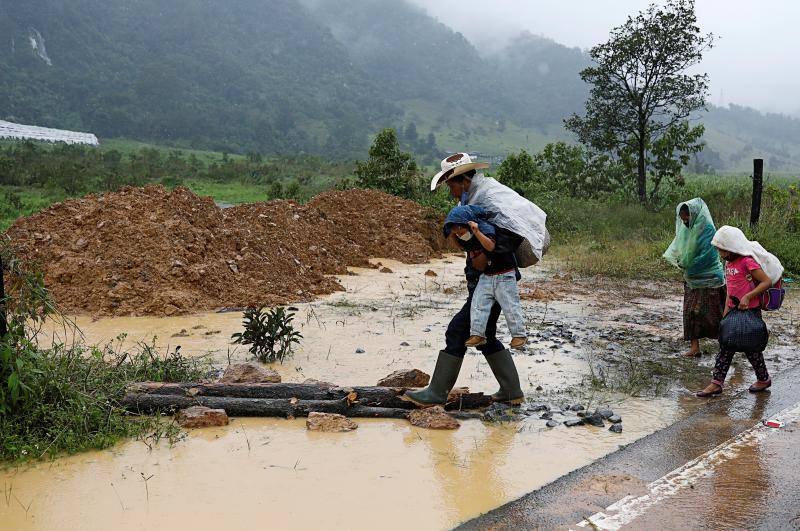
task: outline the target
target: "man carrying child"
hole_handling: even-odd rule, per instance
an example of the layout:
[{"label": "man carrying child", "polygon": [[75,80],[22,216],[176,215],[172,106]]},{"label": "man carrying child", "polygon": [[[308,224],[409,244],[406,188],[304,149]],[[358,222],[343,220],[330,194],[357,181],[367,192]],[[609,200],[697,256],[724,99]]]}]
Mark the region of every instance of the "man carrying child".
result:
[{"label": "man carrying child", "polygon": [[[546,215],[540,209],[497,181],[479,174],[477,170],[490,167],[485,163],[473,162],[467,153],[458,153],[442,160],[442,171],[435,175],[431,184],[432,191],[442,184],[447,185],[453,198],[460,200],[461,205],[451,212],[445,225],[445,234],[458,243],[467,253],[465,270],[468,292],[466,303],[449,323],[445,336],[446,346],[439,354],[429,386],[421,390],[405,392],[404,398],[422,407],[446,404],[448,394],[455,384],[468,346],[475,346],[485,357],[501,388],[491,396],[497,401],[518,404],[524,400],[516,367],[511,354],[496,337],[498,317],[504,309],[510,330],[515,337],[512,345],[518,348],[524,346],[526,339],[516,283],[519,278],[518,265],[524,267],[540,260],[550,239],[544,226]],[[520,256],[530,257],[526,263],[519,264]],[[473,306],[477,315],[472,320]],[[519,254],[524,247],[526,254]]]}]

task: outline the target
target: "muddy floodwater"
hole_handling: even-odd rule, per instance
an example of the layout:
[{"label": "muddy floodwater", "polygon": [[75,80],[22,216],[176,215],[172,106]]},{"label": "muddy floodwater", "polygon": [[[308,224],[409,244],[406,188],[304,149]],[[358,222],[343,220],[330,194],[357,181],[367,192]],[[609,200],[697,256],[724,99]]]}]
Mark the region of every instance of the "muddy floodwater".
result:
[{"label": "muddy floodwater", "polygon": [[[470,419],[454,432],[419,430],[405,421],[359,419],[356,432],[338,434],[306,432],[304,419],[233,419],[229,427],[193,430],[172,448],[165,442],[151,449],[141,442],[128,441],[114,448],[1,471],[0,526],[4,529],[251,529],[258,526],[275,529],[337,528],[360,529],[440,529],[450,527],[518,497],[675,421],[697,408],[697,402],[679,395],[630,397],[620,392],[600,392],[585,383],[598,352],[613,352],[631,343],[672,354],[680,350],[680,289],[651,298],[633,297],[623,306],[610,304],[607,295],[576,292],[560,294],[551,290],[524,302],[532,342],[526,352],[514,354],[524,387],[532,402],[543,401],[555,408],[577,403],[589,406],[609,405],[623,418],[624,432],[613,434],[605,427],[547,428],[537,414],[513,422],[493,423]],[[430,373],[448,322],[466,298],[461,258],[452,257],[419,266],[381,260],[392,272],[358,268],[340,279],[346,290],[311,303],[296,305],[295,324],[305,337],[294,356],[274,367],[288,383],[312,378],[342,385],[371,385],[396,369],[418,368]],[[230,344],[230,335],[241,329],[241,312],[228,312],[165,318],[76,318],[87,343],[128,348],[138,342],[153,342],[165,353],[179,345],[184,355],[209,355],[217,367],[249,358],[246,351]],[[457,385],[491,394],[497,386],[482,356],[468,354]],[[528,293],[547,285],[554,272],[541,268],[526,272],[522,283]],[[74,339],[56,326],[44,331],[42,341]],[[742,385],[748,374],[739,369],[734,380]],[[501,336],[510,340],[501,317]]]}]

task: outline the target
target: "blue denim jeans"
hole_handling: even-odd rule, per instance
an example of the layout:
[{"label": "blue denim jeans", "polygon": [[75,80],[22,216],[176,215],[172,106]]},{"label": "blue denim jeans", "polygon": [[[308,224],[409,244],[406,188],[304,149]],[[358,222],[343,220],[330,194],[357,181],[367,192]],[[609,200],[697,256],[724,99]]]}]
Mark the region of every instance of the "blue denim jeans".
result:
[{"label": "blue denim jeans", "polygon": [[485,337],[486,328],[493,305],[499,304],[506,319],[511,337],[526,337],[524,318],[520,300],[515,270],[507,273],[492,275],[481,275],[472,297],[471,318],[471,324],[470,331],[471,335]]}]

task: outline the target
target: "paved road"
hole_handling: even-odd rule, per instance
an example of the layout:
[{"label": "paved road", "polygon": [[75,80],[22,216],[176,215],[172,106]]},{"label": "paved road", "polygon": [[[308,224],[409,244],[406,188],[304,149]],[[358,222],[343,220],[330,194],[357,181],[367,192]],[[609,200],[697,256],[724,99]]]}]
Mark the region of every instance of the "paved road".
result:
[{"label": "paved road", "polygon": [[[799,367],[778,374],[771,393],[752,395],[746,392],[732,396],[716,398],[695,414],[661,431],[646,437],[588,466],[570,473],[553,483],[462,525],[459,529],[721,529],[744,528],[775,529],[800,529],[800,371]],[[762,427],[760,421],[778,416],[788,421],[782,429]]]}]

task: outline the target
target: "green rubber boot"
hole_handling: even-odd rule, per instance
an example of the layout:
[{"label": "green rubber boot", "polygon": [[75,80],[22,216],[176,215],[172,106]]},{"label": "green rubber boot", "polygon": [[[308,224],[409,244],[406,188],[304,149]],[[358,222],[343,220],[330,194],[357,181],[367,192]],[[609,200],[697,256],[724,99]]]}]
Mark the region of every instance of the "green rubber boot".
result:
[{"label": "green rubber boot", "polygon": [[496,393],[492,395],[493,401],[515,404],[521,404],[524,400],[524,394],[521,389],[518,373],[511,354],[509,350],[505,349],[489,355],[484,355],[494,375],[500,385],[500,390]]},{"label": "green rubber boot", "polygon": [[412,402],[418,406],[425,408],[445,404],[449,393],[455,384],[464,358],[451,355],[444,351],[440,351],[433,374],[428,387],[419,390],[407,391],[401,396],[401,399]]}]

